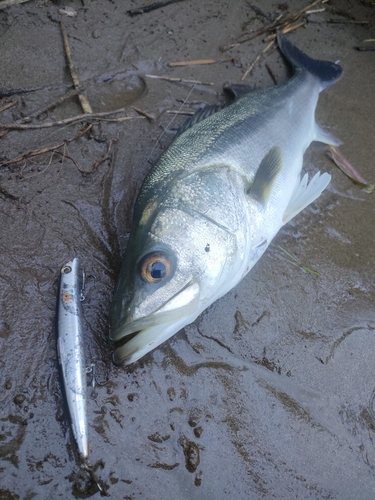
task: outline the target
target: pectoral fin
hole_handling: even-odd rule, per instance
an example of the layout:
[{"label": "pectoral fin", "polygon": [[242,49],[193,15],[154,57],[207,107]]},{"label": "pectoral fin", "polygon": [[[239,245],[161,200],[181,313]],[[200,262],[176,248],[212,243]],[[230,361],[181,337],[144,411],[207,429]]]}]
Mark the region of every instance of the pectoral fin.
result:
[{"label": "pectoral fin", "polygon": [[264,205],[268,202],[272,188],[277,177],[281,170],[283,165],[282,152],[281,148],[278,146],[274,146],[262,160],[256,174],[252,185],[248,192],[249,196],[255,199]]},{"label": "pectoral fin", "polygon": [[308,184],[308,176],[306,173],[295,189],[285,212],[283,218],[284,223],[287,223],[307,206],[317,199],[330,182],[331,176],[327,173],[323,173],[321,176],[318,171]]}]

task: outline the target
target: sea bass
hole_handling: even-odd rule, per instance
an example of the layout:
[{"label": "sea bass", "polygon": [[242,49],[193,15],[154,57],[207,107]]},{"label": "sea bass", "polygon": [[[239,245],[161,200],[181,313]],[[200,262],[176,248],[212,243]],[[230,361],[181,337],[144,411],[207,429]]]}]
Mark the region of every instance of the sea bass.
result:
[{"label": "sea bass", "polygon": [[111,311],[111,337],[117,344],[113,361],[126,365],[134,362],[195,320],[201,312],[235,286],[250,270],[263,254],[279,229],[318,197],[330,182],[330,174],[317,174],[308,182],[307,174],[300,179],[304,152],[313,140],[337,146],[341,143],[315,123],[315,111],[320,91],[338,80],[342,74],[342,68],[335,63],[311,59],[280,33],[278,39],[280,50],[294,68],[294,75],[286,84],[249,93],[217,112],[213,107],[198,112],[187,123],[145,179],[134,208],[133,227],[125,253]]}]

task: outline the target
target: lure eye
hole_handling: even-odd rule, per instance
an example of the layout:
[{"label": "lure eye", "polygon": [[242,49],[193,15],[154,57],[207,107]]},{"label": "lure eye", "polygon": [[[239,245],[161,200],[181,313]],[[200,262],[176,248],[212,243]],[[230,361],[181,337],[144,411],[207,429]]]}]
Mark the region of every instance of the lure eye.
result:
[{"label": "lure eye", "polygon": [[168,255],[164,253],[160,252],[155,252],[145,256],[141,262],[141,276],[144,281],[148,283],[157,283],[166,278],[170,275],[172,268],[172,264],[170,259]]},{"label": "lure eye", "polygon": [[69,274],[72,270],[73,269],[69,266],[64,266],[61,271],[64,274]]}]

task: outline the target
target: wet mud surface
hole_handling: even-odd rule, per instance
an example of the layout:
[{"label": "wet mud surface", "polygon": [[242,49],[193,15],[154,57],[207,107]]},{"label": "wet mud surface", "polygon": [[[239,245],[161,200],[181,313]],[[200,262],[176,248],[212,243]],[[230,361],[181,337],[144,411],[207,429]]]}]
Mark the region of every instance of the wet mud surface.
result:
[{"label": "wet mud surface", "polygon": [[[12,123],[47,107],[72,88],[61,36],[60,21],[64,24],[77,73],[95,113],[125,107],[129,121],[101,121],[83,136],[84,123],[32,130],[10,130],[0,138],[0,160],[9,160],[31,151],[64,143],[58,151],[0,167],[0,382],[0,499],[96,498],[152,499],[290,498],[373,499],[375,488],[375,384],[374,195],[365,193],[341,173],[327,157],[325,145],[313,144],[304,157],[307,172],[329,171],[333,180],[320,199],[281,230],[259,263],[238,286],[203,313],[196,322],[127,370],[116,368],[111,361],[112,346],[108,336],[108,310],[130,228],[133,203],[144,176],[171,139],[185,117],[168,114],[169,109],[193,111],[203,103],[218,102],[223,83],[236,83],[264,46],[261,36],[222,55],[218,47],[235,41],[245,29],[256,29],[276,18],[285,7],[296,11],[302,6],[295,0],[279,6],[269,1],[261,3],[270,21],[255,13],[246,2],[184,1],[131,19],[125,10],[140,6],[141,2],[32,2],[0,11],[0,89],[35,89],[1,99],[0,108],[14,101],[14,105],[0,113],[0,122]],[[374,38],[375,10],[372,2],[329,1],[325,11],[311,14],[307,26],[290,35],[291,40],[315,58],[339,60],[345,71],[343,79],[321,95],[317,113],[319,122],[343,141],[342,151],[369,181],[374,181],[375,77],[374,52],[354,50],[365,39]],[[57,365],[54,324],[59,268],[74,256],[79,257],[87,273],[86,299],[83,303],[87,364],[95,363],[96,386],[90,393],[88,405],[92,474],[80,467],[63,403]],[[286,65],[276,49],[256,65],[245,83],[262,88],[275,84],[265,64],[280,83],[287,79]],[[61,120],[83,113],[75,96],[31,121],[37,125],[48,119]],[[217,64],[171,68],[167,62],[201,58],[231,59]],[[194,80],[215,85],[177,83],[148,78],[147,74]],[[319,276],[305,272],[291,263],[281,246]],[[78,15],[69,18],[58,10],[72,6]],[[156,117],[153,122],[135,112],[132,105]],[[373,22],[368,25],[347,22],[352,20]],[[328,23],[329,18],[346,22]]]}]

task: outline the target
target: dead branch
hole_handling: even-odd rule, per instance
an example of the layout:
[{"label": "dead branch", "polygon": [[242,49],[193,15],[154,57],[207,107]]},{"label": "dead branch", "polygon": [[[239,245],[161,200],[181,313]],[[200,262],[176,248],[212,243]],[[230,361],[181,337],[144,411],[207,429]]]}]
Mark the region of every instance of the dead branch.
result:
[{"label": "dead branch", "polygon": [[178,115],[182,115],[191,116],[195,114],[195,112],[194,111],[190,111],[174,110],[167,110],[166,113],[169,114]]},{"label": "dead branch", "polygon": [[372,23],[370,21],[366,21],[348,20],[338,20],[330,19],[326,21],[328,22],[326,23],[335,24],[353,24],[364,25],[368,25]]},{"label": "dead branch", "polygon": [[132,9],[127,11],[126,13],[132,17],[136,15],[138,15],[152,11],[169,5],[175,3],[179,2],[184,0],[167,0],[165,1],[161,1],[150,4],[143,7]]},{"label": "dead branch", "polygon": [[34,87],[32,88],[26,89],[22,88],[10,89],[0,89],[0,98],[7,97],[9,97],[13,95],[28,93],[32,92],[36,92],[40,90],[44,90],[45,87]]},{"label": "dead branch", "polygon": [[92,123],[86,127],[86,128],[73,138],[64,140],[56,145],[49,147],[45,147],[38,150],[31,151],[13,159],[4,161],[0,161],[0,167],[7,166],[21,162],[31,158],[45,154],[49,152],[57,152],[57,150],[76,140],[77,140],[85,134],[92,128]]},{"label": "dead branch", "polygon": [[28,2],[29,0],[4,0],[0,2],[0,10],[10,6],[16,5]]},{"label": "dead branch", "polygon": [[17,101],[11,101],[11,102],[6,104],[0,108],[0,113],[14,106],[19,102]]},{"label": "dead branch", "polygon": [[132,109],[140,115],[145,117],[146,118],[151,121],[153,121],[155,120],[155,116],[152,115],[147,113],[140,109],[136,107],[132,106]]},{"label": "dead branch", "polygon": [[76,167],[81,173],[87,175],[92,174],[97,170],[100,165],[110,158],[110,152],[113,142],[117,141],[119,139],[115,138],[110,140],[108,146],[106,155],[95,163],[92,169],[88,171],[82,169],[74,158],[64,152],[54,151],[58,154],[59,154],[65,158],[69,159]]},{"label": "dead branch", "polygon": [[237,41],[232,44],[220,46],[220,50],[224,52],[242,43],[249,41],[258,36],[262,34],[267,33],[271,31],[285,28],[285,25],[294,23],[304,14],[308,11],[312,9],[316,5],[325,3],[329,0],[316,0],[312,2],[312,3],[296,12],[284,15],[275,21],[257,30],[247,34],[243,35],[237,39]]},{"label": "dead branch", "polygon": [[174,62],[170,62],[169,61],[168,66],[173,67],[183,66],[192,65],[207,65],[214,64],[220,62],[222,62],[218,59],[201,59],[199,60],[179,61]]},{"label": "dead branch", "polygon": [[48,128],[56,126],[63,126],[72,124],[81,121],[116,121],[118,122],[137,118],[141,117],[133,117],[127,116],[118,118],[114,118],[110,120],[106,120],[106,116],[107,117],[111,115],[120,113],[125,111],[126,108],[121,108],[112,111],[77,115],[77,116],[55,121],[47,121],[43,123],[38,124],[12,123],[0,123],[0,129],[11,130],[28,130],[35,129]]},{"label": "dead branch", "polygon": [[242,81],[245,79],[255,66],[256,64],[267,51],[273,46],[275,46],[273,39],[261,52],[255,59],[249,67],[245,72],[241,78],[241,82]]},{"label": "dead branch", "polygon": [[88,114],[92,113],[92,109],[87,98],[80,89],[80,83],[78,75],[75,69],[71,54],[68,38],[66,34],[65,28],[62,22],[60,22],[61,31],[63,39],[63,43],[65,52],[67,59],[73,83],[76,90],[78,94],[78,98],[80,102],[82,109],[84,113]]},{"label": "dead branch", "polygon": [[[110,158],[112,144],[118,140],[118,137],[109,140],[106,155],[95,163],[92,169],[87,171],[81,168],[76,160],[71,156],[66,153],[65,148],[70,143],[77,140],[88,132],[93,127],[92,123],[86,127],[81,132],[71,139],[67,139],[53,146],[42,148],[38,150],[29,152],[11,160],[4,161],[0,161],[0,167],[5,166],[13,165],[18,163],[25,162],[25,164],[20,171],[22,172],[26,165],[27,160],[44,154],[51,153],[51,157],[47,166],[40,172],[38,174],[45,172],[50,165],[54,154],[58,154],[67,159],[70,160],[81,173],[86,175],[94,173],[102,163]],[[58,150],[64,148],[63,152]],[[30,178],[29,176],[24,179]]]},{"label": "dead branch", "polygon": [[[299,28],[303,26],[308,22],[305,19],[296,23],[289,23],[285,24],[281,31],[284,35]],[[275,40],[277,36],[276,33],[275,33],[268,35],[265,39],[265,41],[274,40]]]},{"label": "dead branch", "polygon": [[204,85],[213,86],[216,84],[212,83],[207,83],[199,81],[193,80],[187,80],[180,78],[176,78],[163,76],[153,75],[146,74],[145,77],[155,79],[159,79],[171,82],[182,83],[197,84]]},{"label": "dead branch", "polygon": [[279,84],[278,83],[277,79],[275,75],[269,65],[266,62],[265,66],[269,74],[275,85]]},{"label": "dead branch", "polygon": [[[275,47],[274,43],[273,43],[276,38],[276,33],[273,33],[266,38],[267,41],[272,40],[261,52],[255,59],[248,69],[246,71],[240,80],[243,81],[253,69],[259,60],[263,57],[266,52],[274,46]],[[288,33],[306,24],[306,19],[303,20],[296,23],[290,23],[284,24],[282,31],[283,35],[284,34]]]},{"label": "dead branch", "polygon": [[29,115],[29,116],[25,117],[20,121],[24,122],[22,123],[29,122],[33,119],[38,117],[43,114],[56,107],[62,103],[66,100],[78,94],[78,92],[76,89],[72,89],[66,94],[47,106]]}]

